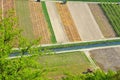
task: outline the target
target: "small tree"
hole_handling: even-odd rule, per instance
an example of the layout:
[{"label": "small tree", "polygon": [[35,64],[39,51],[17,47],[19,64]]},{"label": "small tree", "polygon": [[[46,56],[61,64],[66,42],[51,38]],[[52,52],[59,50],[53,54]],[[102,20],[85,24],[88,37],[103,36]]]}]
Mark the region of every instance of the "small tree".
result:
[{"label": "small tree", "polygon": [[[35,80],[42,79],[42,75],[45,70],[43,70],[39,63],[36,60],[35,62],[36,58],[35,56],[28,57],[24,57],[24,55],[27,51],[27,54],[35,54],[40,55],[39,51],[38,53],[38,48],[31,48],[33,45],[38,44],[38,40],[34,41],[30,41],[26,39],[21,36],[21,29],[20,31],[17,27],[17,20],[14,16],[14,11],[12,10],[10,11],[9,12],[8,16],[3,19],[0,18],[0,80]],[[10,56],[12,53],[16,53],[16,51],[16,50],[13,50],[14,47],[16,47],[20,50],[17,50],[18,53],[19,53],[19,58],[17,58],[11,59]]]},{"label": "small tree", "polygon": [[108,71],[106,74],[104,71],[100,70],[96,70],[95,72],[86,74],[72,75],[68,75],[64,78],[61,80],[120,80],[120,71],[115,72],[113,71]]}]

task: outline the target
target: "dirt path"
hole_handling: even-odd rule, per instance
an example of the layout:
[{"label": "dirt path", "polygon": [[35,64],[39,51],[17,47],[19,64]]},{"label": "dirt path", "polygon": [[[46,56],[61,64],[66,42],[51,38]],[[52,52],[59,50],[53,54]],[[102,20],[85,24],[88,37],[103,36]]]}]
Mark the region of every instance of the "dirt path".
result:
[{"label": "dirt path", "polygon": [[88,4],[93,15],[96,20],[96,21],[98,24],[103,34],[106,38],[111,38],[116,36],[114,30],[113,30],[111,25],[110,24],[108,20],[104,14],[104,12],[103,12],[98,4]]},{"label": "dirt path", "polygon": [[65,29],[65,31],[68,37],[69,41],[80,41],[81,40],[78,32],[75,24],[74,23],[74,22],[68,9],[67,5],[64,5],[57,3],[56,2],[56,6],[60,15],[61,19]]},{"label": "dirt path", "polygon": [[87,4],[86,3],[72,2],[68,2],[68,4],[67,4],[69,9],[74,21],[75,21],[75,23],[79,32],[79,36],[80,35],[82,40],[87,41],[91,40],[95,40],[99,39],[104,38],[100,30],[98,25],[94,19],[94,18]]},{"label": "dirt path", "polygon": [[58,43],[62,43],[60,42],[64,43],[62,42],[68,42],[68,40],[67,36],[65,32],[65,30],[63,26],[62,22],[59,15],[57,11],[57,9],[54,2],[46,2],[46,4],[49,15],[52,25],[55,35],[56,38]]},{"label": "dirt path", "polygon": [[120,68],[120,47],[116,47],[118,48],[112,48],[102,49],[94,50],[90,51],[90,54],[91,56],[96,62],[100,67],[101,68],[106,71],[108,71],[110,69],[115,70],[119,70]]},{"label": "dirt path", "polygon": [[50,43],[51,39],[50,41],[50,33],[47,26],[47,22],[45,20],[43,12],[42,13],[42,8],[41,3],[34,2],[33,0],[29,0],[29,2],[30,14],[33,26],[33,31],[35,38],[37,38],[41,37],[42,39],[41,38],[41,43],[44,44]]}]

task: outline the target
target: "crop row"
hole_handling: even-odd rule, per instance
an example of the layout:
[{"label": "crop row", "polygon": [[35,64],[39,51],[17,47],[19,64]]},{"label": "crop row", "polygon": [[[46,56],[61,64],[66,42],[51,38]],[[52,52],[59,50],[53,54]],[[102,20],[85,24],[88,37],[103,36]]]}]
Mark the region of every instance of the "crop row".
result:
[{"label": "crop row", "polygon": [[120,35],[120,14],[119,16],[120,12],[120,6],[115,4],[102,4],[100,5],[103,10],[104,11],[106,15],[109,20],[109,21],[113,27],[113,28],[119,37]]}]

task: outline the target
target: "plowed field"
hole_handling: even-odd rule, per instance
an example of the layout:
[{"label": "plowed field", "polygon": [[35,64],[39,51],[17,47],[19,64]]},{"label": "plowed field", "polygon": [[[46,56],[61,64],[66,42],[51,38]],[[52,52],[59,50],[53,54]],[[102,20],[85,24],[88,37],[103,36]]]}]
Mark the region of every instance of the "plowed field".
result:
[{"label": "plowed field", "polygon": [[2,8],[2,0],[0,0],[0,11]]},{"label": "plowed field", "polygon": [[102,49],[94,50],[90,51],[91,55],[90,53],[91,56],[100,67],[101,68],[106,71],[108,71],[110,69],[115,70],[119,70],[120,68],[120,47],[118,48],[112,48]]},{"label": "plowed field", "polygon": [[78,32],[75,24],[74,23],[74,22],[68,9],[67,5],[63,5],[58,3],[56,3],[57,8],[61,18],[63,24],[65,29],[65,31],[68,37],[69,41],[80,41],[81,40]]},{"label": "plowed field", "polygon": [[37,38],[41,37],[41,43],[43,44],[50,43],[50,34],[48,28],[48,26],[43,13],[42,10],[42,8],[41,3],[35,2],[31,0],[29,2],[30,14],[33,27],[33,31],[35,38]]},{"label": "plowed field", "polygon": [[98,6],[100,5],[94,4],[89,4],[90,9],[98,25],[99,25],[100,29],[105,37],[108,38],[115,37],[116,36],[114,30],[113,31],[112,27],[109,22],[107,18],[104,14],[104,13],[100,7]]}]

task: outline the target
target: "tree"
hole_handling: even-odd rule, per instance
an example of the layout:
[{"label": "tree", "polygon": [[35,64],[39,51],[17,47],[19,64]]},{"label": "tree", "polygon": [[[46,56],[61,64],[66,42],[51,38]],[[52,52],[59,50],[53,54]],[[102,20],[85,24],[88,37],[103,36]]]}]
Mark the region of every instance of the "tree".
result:
[{"label": "tree", "polygon": [[106,74],[104,71],[100,70],[96,70],[95,72],[86,74],[72,75],[66,75],[68,76],[62,79],[63,80],[120,80],[120,71],[115,72],[113,71],[108,71]]},{"label": "tree", "polygon": [[[0,80],[41,80],[42,78],[42,76],[45,71],[46,70],[43,70],[39,63],[36,61],[37,59],[35,55],[42,55],[40,54],[42,53],[38,52],[38,48],[32,48],[33,45],[37,45],[39,40],[39,39],[35,41],[30,41],[21,36],[21,30],[20,30],[16,27],[18,26],[17,24],[17,20],[14,15],[14,11],[10,9],[8,16],[4,18],[5,19],[0,18]],[[11,53],[12,54],[15,53],[19,54],[19,58],[10,58]],[[26,53],[30,55],[31,54],[35,54],[34,56],[28,57],[24,57],[24,56]],[[13,50],[14,47],[18,47],[16,48],[20,50],[15,50],[15,49]]]}]

